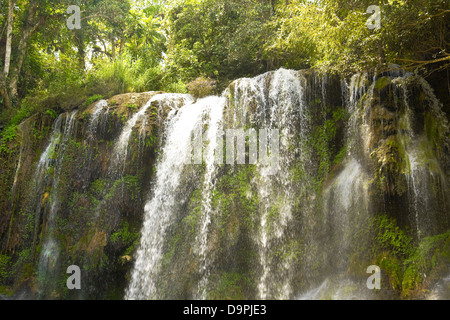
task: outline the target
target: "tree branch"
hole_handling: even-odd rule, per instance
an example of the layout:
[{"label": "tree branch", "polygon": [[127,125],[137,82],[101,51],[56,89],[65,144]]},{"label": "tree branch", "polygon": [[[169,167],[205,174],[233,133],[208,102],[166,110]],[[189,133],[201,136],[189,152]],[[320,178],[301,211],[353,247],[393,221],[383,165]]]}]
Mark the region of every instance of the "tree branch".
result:
[{"label": "tree branch", "polygon": [[398,61],[408,62],[412,64],[422,65],[426,65],[440,62],[450,60],[450,55],[445,57],[437,59],[425,61],[421,61],[406,59],[395,59]]}]

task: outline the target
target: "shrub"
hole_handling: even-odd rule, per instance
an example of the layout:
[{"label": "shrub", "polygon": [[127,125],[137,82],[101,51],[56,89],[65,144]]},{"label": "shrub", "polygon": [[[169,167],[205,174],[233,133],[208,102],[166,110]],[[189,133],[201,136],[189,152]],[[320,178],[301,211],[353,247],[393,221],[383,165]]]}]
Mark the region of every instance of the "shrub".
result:
[{"label": "shrub", "polygon": [[213,90],[214,90],[216,85],[216,81],[209,78],[208,78],[201,76],[192,81],[186,85],[187,88],[190,94],[194,96],[196,99],[204,97],[211,94]]}]

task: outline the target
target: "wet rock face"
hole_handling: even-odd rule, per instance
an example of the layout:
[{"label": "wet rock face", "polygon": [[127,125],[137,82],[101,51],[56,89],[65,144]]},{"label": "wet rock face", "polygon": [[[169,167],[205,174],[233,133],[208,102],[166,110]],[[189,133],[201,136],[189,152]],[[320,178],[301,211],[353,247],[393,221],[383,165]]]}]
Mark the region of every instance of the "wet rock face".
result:
[{"label": "wet rock face", "polygon": [[[190,95],[155,92],[121,94],[54,118],[47,115],[37,115],[22,123],[16,139],[11,142],[12,154],[1,156],[0,187],[4,196],[0,198],[0,286],[5,286],[4,296],[55,299],[189,298],[204,299],[244,298],[281,299],[300,297],[355,297],[362,291],[356,285],[364,278],[367,265],[378,264],[383,268],[383,281],[392,285],[385,297],[410,297],[425,284],[420,275],[431,272],[431,279],[439,279],[448,261],[446,251],[449,247],[445,235],[450,226],[448,191],[449,145],[447,120],[427,83],[415,76],[382,75],[376,79],[361,75],[347,80],[319,74],[313,70],[296,71],[280,69],[253,78],[234,80],[220,97],[208,97],[195,101]],[[246,150],[246,164],[218,164],[214,158],[221,129],[265,129],[280,130],[278,174],[270,174],[259,164],[248,164],[250,151]],[[179,166],[175,163],[191,156],[190,142],[198,123],[203,133],[203,164]],[[68,290],[65,284],[69,265],[78,265],[81,270],[82,291]],[[435,256],[433,266],[424,263],[426,255]],[[413,252],[421,242],[428,251]],[[417,260],[414,269],[405,262]],[[226,142],[221,151],[226,154]]]},{"label": "wet rock face", "polygon": [[[156,101],[148,110],[145,121],[137,122],[126,152],[123,167],[112,170],[111,159],[114,154],[114,144],[127,122],[143,105],[160,92],[118,95],[105,101],[96,102],[82,110],[62,115],[59,122],[45,115],[32,118],[21,124],[17,141],[13,141],[19,151],[3,161],[8,164],[9,175],[2,171],[2,181],[15,191],[12,198],[3,197],[1,221],[1,249],[5,257],[10,257],[8,264],[12,271],[5,283],[37,298],[104,298],[118,294],[118,287],[125,285],[124,281],[111,281],[105,287],[103,277],[116,277],[124,280],[131,259],[122,259],[123,256],[131,255],[141,227],[143,202],[148,193],[158,146],[158,127],[164,123],[160,115],[167,113],[170,106]],[[79,265],[84,271],[83,280],[90,283],[83,294],[67,291],[62,281],[66,276],[65,271],[70,264]],[[45,269],[42,262],[47,251],[53,253],[55,260]],[[57,247],[58,251],[50,251],[50,243]],[[17,167],[17,174],[11,174]]]}]

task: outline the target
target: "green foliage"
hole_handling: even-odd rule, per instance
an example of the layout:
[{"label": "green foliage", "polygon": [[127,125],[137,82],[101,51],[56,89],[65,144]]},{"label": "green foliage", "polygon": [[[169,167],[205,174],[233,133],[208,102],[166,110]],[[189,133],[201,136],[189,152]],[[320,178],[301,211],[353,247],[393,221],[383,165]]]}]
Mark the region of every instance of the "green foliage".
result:
[{"label": "green foliage", "polygon": [[335,157],[333,161],[333,165],[336,165],[342,162],[342,161],[345,157],[347,154],[348,148],[349,147],[345,146],[341,148],[341,149]]},{"label": "green foliage", "polygon": [[15,150],[9,147],[10,142],[14,140],[16,137],[18,128],[15,125],[11,125],[2,131],[2,133],[0,141],[0,153],[6,153],[10,155]]},{"label": "green foliage", "polygon": [[376,222],[378,233],[376,239],[382,248],[391,250],[394,254],[400,257],[407,257],[411,255],[412,245],[412,238],[405,233],[405,231],[401,230],[397,225],[396,220],[386,215],[382,215],[377,218]]},{"label": "green foliage", "polygon": [[347,74],[369,69],[373,70],[375,66],[382,68],[389,68],[388,63],[396,63],[413,66],[421,66],[413,61],[437,60],[438,56],[445,57],[444,52],[439,52],[440,42],[437,34],[445,34],[444,20],[448,17],[445,1],[416,0],[412,1],[390,1],[379,4],[381,9],[381,30],[369,30],[366,25],[369,14],[365,13],[369,5],[378,4],[371,1],[350,2],[341,0],[313,1],[294,0],[287,3],[278,2],[275,15],[269,24],[271,35],[265,47],[266,56],[274,57],[275,63],[292,68],[302,68],[311,66],[331,72],[335,72],[339,74]]},{"label": "green foliage", "polygon": [[337,164],[346,156],[346,149],[345,145],[339,152],[335,149],[335,144],[338,126],[339,123],[346,119],[348,115],[346,111],[342,108],[338,108],[330,112],[332,116],[324,121],[323,125],[314,126],[312,139],[311,141],[312,147],[319,163],[318,173],[315,179],[316,190],[320,190],[322,183],[327,177],[333,165]]},{"label": "green foliage", "polygon": [[[168,0],[163,5],[153,4],[143,8],[135,7],[135,1],[91,0],[80,3],[83,14],[89,17],[81,30],[69,31],[60,18],[69,3],[52,0],[37,9],[43,25],[35,30],[27,49],[19,83],[19,95],[15,105],[21,110],[26,104],[27,115],[47,109],[71,110],[82,105],[92,95],[111,96],[118,93],[157,90],[173,92],[186,92],[186,84],[202,75],[216,81],[218,91],[223,90],[230,80],[245,76],[250,76],[281,67],[297,69],[311,67],[346,75],[358,71],[390,69],[389,63],[399,63],[412,68],[448,68],[448,50],[441,47],[445,42],[448,14],[445,0],[386,1],[380,4],[382,23],[381,30],[369,30],[365,24],[369,16],[366,12],[368,6],[374,4],[367,0],[351,3],[341,0],[311,1],[298,0],[286,1],[234,0]],[[33,2],[20,1],[16,14],[22,19]],[[15,23],[13,36],[20,35],[26,24]],[[14,116],[9,109],[2,112],[5,124]],[[440,60],[442,64],[428,63]]]},{"label": "green foliage", "polygon": [[262,53],[262,44],[265,38],[265,23],[269,17],[271,9],[268,2],[264,2],[253,0],[203,0],[199,1],[191,0],[180,1],[176,0],[169,3],[165,10],[167,27],[169,31],[168,42],[168,70],[170,74],[180,77],[185,83],[202,75],[219,80],[218,86],[221,90],[228,80],[247,75],[253,75],[265,71]]},{"label": "green foliage", "polygon": [[9,269],[11,258],[10,256],[5,255],[1,254],[0,257],[0,282],[4,281],[9,275]]},{"label": "green foliage", "polygon": [[[129,225],[127,221],[123,221],[119,230],[111,235],[110,237],[110,241],[114,244],[119,244],[123,247],[129,247],[135,242],[138,237],[139,239],[139,232],[138,232],[131,230]],[[131,252],[127,252],[124,254],[128,254]]]},{"label": "green foliage", "polygon": [[413,291],[417,289],[422,283],[427,275],[443,276],[447,271],[447,267],[450,262],[450,231],[446,232],[446,233],[424,238],[410,255],[404,262],[406,270],[405,270],[402,281],[402,296],[406,298],[410,297]]},{"label": "green foliage", "polygon": [[412,237],[405,231],[399,228],[395,219],[386,215],[381,215],[375,219],[375,229],[377,232],[375,236],[375,240],[377,244],[372,248],[383,251],[378,258],[378,265],[388,274],[390,282],[394,290],[398,291],[405,298],[409,298],[414,291],[419,289],[425,278],[425,275],[431,277],[441,276],[447,272],[447,267],[450,262],[450,231],[445,233],[423,238],[418,245],[414,245]]},{"label": "green foliage", "polygon": [[92,96],[87,99],[83,106],[85,106],[85,107],[90,105],[97,101],[101,100],[102,98],[103,100],[103,96],[98,94],[96,94]]},{"label": "green foliage", "polygon": [[442,254],[444,258],[448,261],[450,261],[450,247],[448,244],[450,237],[450,230],[448,232],[434,236],[424,238],[414,252],[410,256],[406,263],[407,265],[414,264],[420,267],[423,271],[429,270],[436,267],[436,255]]},{"label": "green foliage", "polygon": [[[10,148],[10,143],[17,137],[17,133],[19,129],[18,126],[23,120],[30,116],[35,112],[39,112],[38,108],[25,103],[22,103],[21,107],[17,110],[13,110],[11,114],[9,114],[9,118],[8,123],[5,127],[0,133],[0,153],[6,153],[11,155],[14,150],[13,148]],[[8,115],[4,113],[1,118],[7,118],[8,120]]]},{"label": "green foliage", "polygon": [[56,119],[57,115],[58,115],[56,111],[51,109],[47,109],[44,113],[44,114],[49,115],[52,119]]}]

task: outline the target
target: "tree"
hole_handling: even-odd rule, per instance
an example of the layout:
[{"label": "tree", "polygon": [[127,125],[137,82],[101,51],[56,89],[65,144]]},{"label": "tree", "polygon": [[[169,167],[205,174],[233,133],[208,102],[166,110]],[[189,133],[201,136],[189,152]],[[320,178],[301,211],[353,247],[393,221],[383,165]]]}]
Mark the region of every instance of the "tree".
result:
[{"label": "tree", "polygon": [[267,64],[262,55],[262,45],[267,37],[265,25],[270,17],[272,9],[270,1],[244,0],[185,0],[181,1],[174,1],[165,9],[166,27],[168,35],[168,58],[170,72],[179,76],[187,82],[202,75],[220,80],[219,88],[228,81],[238,77],[254,75],[267,70]]},{"label": "tree", "polygon": [[[4,69],[0,76],[0,93],[3,99],[3,105],[7,108],[12,108],[13,102],[17,97],[18,87],[18,83],[24,60],[31,36],[35,31],[41,22],[37,17],[38,0],[30,1],[27,10],[25,10],[25,18],[20,30],[20,36],[17,47],[17,51],[15,54],[14,64],[11,66],[13,28],[14,20],[14,13],[15,1],[9,0],[8,5],[7,32],[7,37],[5,51]],[[24,0],[20,4],[25,5]]]}]

